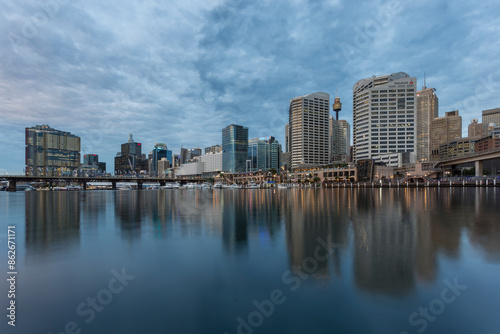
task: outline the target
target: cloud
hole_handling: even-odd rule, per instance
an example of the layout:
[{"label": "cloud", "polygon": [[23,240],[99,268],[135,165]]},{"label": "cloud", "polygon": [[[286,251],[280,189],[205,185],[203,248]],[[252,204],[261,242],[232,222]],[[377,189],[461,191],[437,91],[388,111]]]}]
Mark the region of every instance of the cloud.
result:
[{"label": "cloud", "polygon": [[403,71],[417,78],[422,86],[423,71],[427,72],[427,85],[437,88],[442,112],[458,108],[464,119],[464,133],[471,118],[480,118],[480,110],[498,107],[497,95],[484,86],[485,80],[496,88],[500,80],[498,52],[500,19],[494,15],[500,10],[500,4],[489,0],[478,4],[462,1],[374,1],[367,3],[340,1],[194,1],[190,2],[172,1],[166,4],[149,1],[70,2],[65,0],[23,0],[4,4],[0,19],[0,100],[1,129],[5,138],[0,153],[5,159],[0,167],[10,173],[20,173],[24,165],[24,128],[42,123],[80,135],[85,153],[95,153],[108,163],[108,170],[112,170],[114,156],[131,132],[147,151],[157,142],[164,142],[177,153],[180,147],[202,147],[221,143],[221,128],[233,123],[250,127],[250,137],[273,135],[283,143],[284,126],[288,119],[288,103],[291,98],[317,91],[323,91],[334,95],[338,89],[344,109],[339,116],[352,123],[352,87],[356,81],[374,75]]}]

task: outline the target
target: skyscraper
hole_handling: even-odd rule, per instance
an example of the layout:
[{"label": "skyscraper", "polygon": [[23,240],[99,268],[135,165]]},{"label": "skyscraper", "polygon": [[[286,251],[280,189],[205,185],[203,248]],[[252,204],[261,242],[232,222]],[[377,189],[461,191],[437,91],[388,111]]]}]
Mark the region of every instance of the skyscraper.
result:
[{"label": "skyscraper", "polygon": [[247,171],[252,172],[258,171],[260,170],[264,171],[272,169],[279,170],[280,166],[281,146],[277,140],[274,137],[270,136],[269,137],[255,138],[248,141],[248,150]]},{"label": "skyscraper", "polygon": [[434,88],[427,88],[424,84],[423,89],[417,92],[417,123],[417,160],[423,162],[428,161],[431,155],[430,144],[430,125],[432,120],[438,117],[438,99]]},{"label": "skyscraper", "polygon": [[496,109],[483,110],[482,113],[482,121],[483,129],[486,130],[490,124],[490,123],[494,123],[498,125],[500,125],[500,108],[494,108]]},{"label": "skyscraper", "polygon": [[321,92],[314,93],[294,98],[290,101],[289,114],[289,134],[290,168],[295,169],[302,165],[309,165],[309,166],[329,164],[329,110],[330,98],[329,94]]},{"label": "skyscraper", "polygon": [[130,133],[128,142],[121,145],[121,151],[116,154],[115,161],[115,172],[119,174],[134,173],[141,171],[142,159],[142,148],[141,143],[134,142],[132,133],[131,135]]},{"label": "skyscraper", "polygon": [[232,173],[245,172],[246,170],[246,162],[248,155],[248,128],[238,125],[232,124],[222,129],[223,164],[223,171]]},{"label": "skyscraper", "polygon": [[169,162],[169,166],[173,166],[173,158],[172,151],[168,149],[166,144],[164,143],[155,143],[155,145],[151,154],[151,164],[149,170],[149,174],[155,176],[159,174],[158,164],[161,160],[162,158],[166,158]]},{"label": "skyscraper", "polygon": [[403,153],[408,153],[414,161],[415,143],[415,122],[416,108],[415,104],[416,90],[416,79],[403,72],[388,75],[376,76],[358,81],[353,88],[353,131],[354,161],[369,159],[385,163],[391,166],[398,166],[402,160]]},{"label": "skyscraper", "polygon": [[431,154],[430,161],[435,161],[439,160],[439,147],[444,144],[447,144],[454,140],[462,137],[462,119],[458,111],[449,111],[451,112],[446,112],[444,117],[438,117],[431,121],[431,131],[430,129],[431,136],[430,140]]},{"label": "skyscraper", "polygon": [[341,120],[337,121],[333,116],[330,116],[330,158],[331,162],[348,162],[350,155],[350,127],[349,123],[345,120]]},{"label": "skyscraper", "polygon": [[482,123],[478,123],[478,119],[472,119],[471,122],[468,127],[468,137],[473,138],[482,136],[484,132],[483,130]]},{"label": "skyscraper", "polygon": [[289,124],[288,122],[285,126],[285,151],[283,152],[288,153],[289,151]]},{"label": "skyscraper", "polygon": [[80,166],[80,137],[67,132],[54,129],[47,125],[38,125],[25,129],[25,139],[26,149],[25,147],[26,175],[32,176],[36,175],[51,176],[58,176],[75,171]]}]

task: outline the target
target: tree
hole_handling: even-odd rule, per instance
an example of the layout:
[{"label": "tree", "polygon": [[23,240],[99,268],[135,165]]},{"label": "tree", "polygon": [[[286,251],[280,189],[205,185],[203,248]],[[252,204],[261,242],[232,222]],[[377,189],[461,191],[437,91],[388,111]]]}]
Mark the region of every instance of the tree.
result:
[{"label": "tree", "polygon": [[273,168],[272,168],[268,171],[271,173],[273,174],[271,175],[276,175],[277,174],[277,170]]},{"label": "tree", "polygon": [[320,180],[320,178],[316,176],[313,178],[313,182],[316,183]]}]

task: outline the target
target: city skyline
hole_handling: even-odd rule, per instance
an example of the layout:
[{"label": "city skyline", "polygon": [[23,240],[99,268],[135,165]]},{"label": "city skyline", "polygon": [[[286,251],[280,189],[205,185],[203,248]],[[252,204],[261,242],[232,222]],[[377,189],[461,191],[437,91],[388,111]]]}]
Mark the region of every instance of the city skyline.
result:
[{"label": "city skyline", "polygon": [[[320,90],[342,99],[343,107],[339,117],[352,124],[352,87],[359,79],[403,71],[417,78],[417,90],[423,87],[423,73],[427,73],[427,86],[436,88],[440,101],[440,115],[458,109],[463,119],[462,135],[467,137],[467,126],[473,118],[481,119],[481,111],[496,108],[500,105],[494,93],[499,89],[497,50],[498,18],[493,14],[500,10],[500,4],[489,0],[481,4],[434,2],[411,3],[374,1],[361,8],[355,3],[332,2],[320,4],[207,3],[158,5],[134,4],[124,7],[112,2],[105,5],[89,2],[84,5],[62,1],[39,3],[23,1],[6,5],[0,25],[5,37],[0,43],[3,60],[0,69],[3,81],[0,87],[2,130],[0,152],[5,158],[0,167],[0,173],[21,174],[24,167],[24,128],[43,123],[82,137],[82,154],[96,154],[110,166],[121,143],[132,133],[149,153],[156,142],[165,142],[176,154],[182,147],[206,147],[220,143],[220,129],[228,124],[241,124],[249,128],[249,138],[275,136],[280,143],[285,143],[282,129],[287,122],[289,99]],[[399,28],[408,22],[412,22],[412,31]],[[46,15],[47,21],[35,21]]]}]

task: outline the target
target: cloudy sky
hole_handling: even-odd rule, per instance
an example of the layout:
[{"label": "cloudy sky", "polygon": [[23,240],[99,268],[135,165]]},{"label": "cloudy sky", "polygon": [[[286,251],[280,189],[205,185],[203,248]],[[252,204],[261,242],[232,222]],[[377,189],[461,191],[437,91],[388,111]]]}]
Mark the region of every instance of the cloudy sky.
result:
[{"label": "cloudy sky", "polygon": [[221,143],[221,128],[232,123],[249,126],[249,137],[273,135],[283,143],[289,100],[293,97],[319,91],[340,96],[343,106],[341,117],[352,123],[352,87],[359,79],[402,71],[416,77],[419,89],[427,72],[427,87],[436,87],[440,105],[440,115],[447,111],[458,109],[463,118],[463,135],[472,118],[481,118],[481,110],[500,107],[500,1],[446,1],[440,0],[396,1],[309,1],[305,0],[285,1],[202,0],[184,1],[137,1],[1,0],[0,23],[0,174],[22,173],[24,165],[24,128],[42,123],[79,135],[82,139],[82,153],[96,153],[113,170],[113,157],[131,132],[148,152],[156,142],[164,142],[177,154],[181,147],[203,147]]}]

